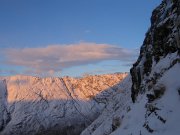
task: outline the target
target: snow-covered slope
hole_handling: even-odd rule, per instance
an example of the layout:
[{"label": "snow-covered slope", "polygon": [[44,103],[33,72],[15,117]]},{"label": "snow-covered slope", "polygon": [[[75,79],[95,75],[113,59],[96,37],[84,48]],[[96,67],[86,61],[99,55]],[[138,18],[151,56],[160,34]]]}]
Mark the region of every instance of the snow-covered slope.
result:
[{"label": "snow-covered slope", "polygon": [[86,76],[82,78],[72,78],[68,77],[60,78],[41,78],[37,77],[23,76],[1,77],[0,80],[0,135],[19,135],[21,134],[26,135],[45,134],[76,135],[80,134],[80,132],[96,118],[97,118],[104,108],[106,107],[108,100],[115,91],[119,91],[119,84],[123,78],[127,76],[127,72],[122,74],[97,75],[95,76]]},{"label": "snow-covered slope", "polygon": [[[131,94],[126,94],[119,96],[119,93],[114,93],[117,100],[109,100],[107,107],[99,117],[87,128],[80,134],[85,135],[152,135],[180,135],[180,129],[179,127],[180,123],[180,116],[179,118],[180,110],[180,0],[163,0],[161,4],[153,11],[151,19],[151,26],[147,33],[143,44],[140,50],[140,54],[138,59],[131,69],[131,75],[132,87],[127,86],[130,84],[126,83],[124,87],[121,87],[123,91],[129,92]],[[113,109],[117,106],[122,106],[118,109]],[[116,105],[116,101],[119,101]],[[121,102],[123,99],[123,103]]]},{"label": "snow-covered slope", "polygon": [[141,95],[137,101],[138,102],[132,105],[130,105],[131,111],[128,112],[123,119],[119,128],[110,135],[121,135],[119,134],[126,135],[175,135],[179,135],[180,131],[179,124],[180,126],[180,116],[179,118],[180,112],[180,81],[176,76],[180,77],[180,64],[176,64],[170,69],[161,77],[153,88],[156,91],[164,89],[165,90],[162,96],[163,97],[159,97],[153,101],[150,102],[148,98],[147,99],[147,94],[151,93],[153,91],[146,92],[145,95]]},{"label": "snow-covered slope", "polygon": [[123,110],[129,111],[129,105],[131,101],[130,96],[131,98],[131,90],[130,92],[131,84],[131,77],[129,74],[119,85],[119,90],[114,92],[113,93],[109,100],[109,101],[106,107],[100,116],[87,128],[80,134],[83,135],[107,135],[114,131],[120,124],[123,117],[124,117],[122,111],[123,113]]}]

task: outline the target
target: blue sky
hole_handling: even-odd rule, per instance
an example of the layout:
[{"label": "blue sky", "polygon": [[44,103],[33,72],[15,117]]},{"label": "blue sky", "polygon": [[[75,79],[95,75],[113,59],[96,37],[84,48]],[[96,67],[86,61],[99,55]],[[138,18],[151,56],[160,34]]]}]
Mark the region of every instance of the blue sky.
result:
[{"label": "blue sky", "polygon": [[[150,18],[152,10],[162,1],[158,0],[149,1],[141,0],[136,1],[124,0],[47,0],[1,0],[0,3],[0,59],[1,63],[0,68],[0,75],[28,74],[29,75],[49,75],[62,76],[66,75],[75,76],[79,76],[85,73],[96,74],[118,72],[128,72],[131,64],[137,57],[139,48],[142,44],[145,34],[150,25]],[[97,47],[97,50],[92,49]],[[54,56],[52,51],[54,51]]]}]

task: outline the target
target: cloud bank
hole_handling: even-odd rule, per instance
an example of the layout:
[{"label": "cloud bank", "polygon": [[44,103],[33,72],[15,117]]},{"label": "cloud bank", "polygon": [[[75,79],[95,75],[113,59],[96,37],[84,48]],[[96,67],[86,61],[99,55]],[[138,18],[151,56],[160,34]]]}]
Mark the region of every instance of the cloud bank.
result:
[{"label": "cloud bank", "polygon": [[91,64],[100,62],[106,60],[118,60],[125,61],[129,62],[136,54],[135,50],[130,50],[111,45],[106,44],[86,43],[77,43],[79,44],[61,45],[50,45],[45,47],[37,48],[21,48],[7,49],[3,50],[5,57],[6,64],[10,65],[19,66],[25,67],[28,70],[25,72],[32,72],[38,74],[40,74],[44,72],[51,74],[58,72],[64,69],[65,68],[82,65],[85,64]]}]

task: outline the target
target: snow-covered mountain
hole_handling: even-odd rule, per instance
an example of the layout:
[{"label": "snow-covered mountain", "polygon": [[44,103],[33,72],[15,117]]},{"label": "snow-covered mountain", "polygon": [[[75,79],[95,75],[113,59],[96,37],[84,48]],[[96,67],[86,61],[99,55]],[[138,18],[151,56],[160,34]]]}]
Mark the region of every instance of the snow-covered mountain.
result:
[{"label": "snow-covered mountain", "polygon": [[39,134],[48,135],[56,134],[61,135],[79,135],[81,131],[96,119],[102,111],[106,106],[109,98],[112,96],[114,92],[118,91],[121,93],[119,84],[127,75],[127,73],[116,73],[118,74],[99,75],[93,76],[89,75],[82,78],[73,78],[69,77],[59,78],[43,78],[27,76],[23,76],[19,75],[10,77],[1,77],[0,80],[0,135],[35,135]]},{"label": "snow-covered mountain", "polygon": [[[60,78],[43,78],[24,76],[2,77],[0,80],[0,135],[37,135],[41,134],[46,135],[54,134],[63,135],[92,135],[179,135],[180,133],[180,83],[180,0],[163,0],[161,4],[153,11],[151,19],[151,26],[146,34],[144,42],[140,50],[140,54],[138,59],[131,69],[131,75],[123,74],[104,75],[92,76],[87,76],[83,78],[72,78],[68,77]],[[127,77],[123,80],[126,75]]]},{"label": "snow-covered mountain", "polygon": [[[127,77],[122,83],[122,91],[125,91],[124,94],[115,93],[113,97],[109,101],[108,105],[101,115],[89,126],[80,134],[83,135],[180,135],[180,129],[179,127],[180,123],[180,56],[180,0],[163,0],[161,4],[153,11],[151,19],[151,26],[146,34],[144,42],[140,50],[140,54],[138,59],[131,69],[131,76]],[[132,87],[129,87],[130,83],[127,82],[132,81]]]}]

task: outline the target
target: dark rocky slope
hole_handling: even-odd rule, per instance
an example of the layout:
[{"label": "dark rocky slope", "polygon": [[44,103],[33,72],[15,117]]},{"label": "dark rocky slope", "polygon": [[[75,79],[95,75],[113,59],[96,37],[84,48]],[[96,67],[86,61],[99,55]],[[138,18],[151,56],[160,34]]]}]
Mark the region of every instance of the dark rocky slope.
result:
[{"label": "dark rocky slope", "polygon": [[[158,63],[161,59],[166,57],[169,53],[170,54],[177,52],[178,56],[180,53],[180,1],[178,0],[163,0],[161,4],[153,11],[151,19],[151,26],[147,33],[144,41],[142,46],[140,50],[140,54],[138,59],[131,69],[132,80],[133,84],[132,85],[132,99],[134,103],[139,92],[144,92],[145,88],[146,87],[155,84],[157,80],[163,73],[154,73],[153,76],[150,76],[153,66]],[[161,71],[164,72],[180,61],[179,57],[175,58],[169,66],[170,67],[166,67]]]}]

